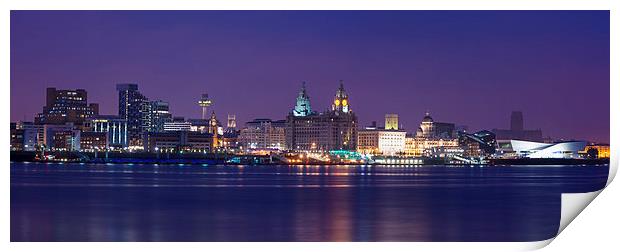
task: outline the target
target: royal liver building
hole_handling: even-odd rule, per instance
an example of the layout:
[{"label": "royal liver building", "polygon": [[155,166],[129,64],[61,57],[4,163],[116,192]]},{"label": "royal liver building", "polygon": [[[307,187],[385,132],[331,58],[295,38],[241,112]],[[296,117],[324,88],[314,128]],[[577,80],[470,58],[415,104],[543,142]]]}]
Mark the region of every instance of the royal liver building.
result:
[{"label": "royal liver building", "polygon": [[287,117],[286,122],[286,139],[287,149],[291,150],[308,151],[352,150],[356,150],[357,118],[350,108],[349,99],[341,80],[340,85],[337,90],[330,110],[320,113],[311,110],[310,99],[306,91],[305,83],[302,84],[302,88],[297,98],[295,107]]}]

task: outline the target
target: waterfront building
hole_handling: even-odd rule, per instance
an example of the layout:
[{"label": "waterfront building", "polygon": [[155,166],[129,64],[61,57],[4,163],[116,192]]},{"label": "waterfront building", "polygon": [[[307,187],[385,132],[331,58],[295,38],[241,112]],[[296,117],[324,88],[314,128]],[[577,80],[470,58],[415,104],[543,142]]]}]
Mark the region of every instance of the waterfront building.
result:
[{"label": "waterfront building", "polygon": [[519,157],[524,158],[579,158],[580,156],[579,152],[585,149],[587,143],[583,141],[572,141],[553,143],[547,143],[527,141],[517,140],[511,140],[511,144],[512,148]]},{"label": "waterfront building", "polygon": [[50,124],[44,125],[44,137],[45,141],[44,145],[47,150],[58,151],[80,151],[80,135],[81,131],[76,129],[73,123],[68,123],[64,125],[52,125]]},{"label": "waterfront building", "polygon": [[299,117],[303,117],[311,115],[313,112],[310,103],[310,99],[306,91],[306,82],[302,82],[302,87],[296,99],[296,103],[294,108],[292,112],[293,116]]},{"label": "waterfront building", "polygon": [[190,122],[184,121],[174,121],[170,122],[164,122],[163,127],[163,131],[167,132],[168,131],[192,131],[192,125]]},{"label": "waterfront building", "polygon": [[90,151],[105,150],[108,148],[107,133],[105,132],[101,132],[85,131],[80,133],[80,151]]},{"label": "waterfront building", "polygon": [[434,121],[429,112],[427,112],[424,117],[419,127],[416,132],[416,137],[420,138],[431,139],[453,139],[456,137],[455,130],[455,124],[451,123],[437,122]]},{"label": "waterfront building", "polygon": [[187,119],[187,123],[188,121],[191,125],[191,127],[190,131],[196,132],[207,133],[208,134],[210,122],[209,124],[209,119]]},{"label": "waterfront building", "polygon": [[285,132],[287,149],[297,151],[321,151],[323,152],[333,150],[356,150],[357,144],[357,117],[351,110],[348,96],[341,81],[334,97],[333,103],[330,111],[319,113],[312,111],[310,107],[310,101],[306,92],[305,83],[302,85],[302,89],[297,97],[295,107],[291,113],[286,117],[286,128]]},{"label": "waterfront building", "polygon": [[126,120],[118,116],[112,115],[99,115],[87,121],[87,131],[98,132],[106,134],[106,138],[107,144],[106,148],[119,149],[125,148],[129,146],[128,126]]},{"label": "waterfront building", "polygon": [[[209,134],[211,137],[211,142],[210,147],[212,150],[222,145],[223,145],[224,137],[223,139],[224,132],[223,128],[220,123],[217,119],[213,111],[209,119],[188,119],[186,120],[182,117],[174,117],[171,122],[164,122],[164,132],[186,132],[199,133],[204,135],[198,135],[202,138],[205,134]],[[234,141],[235,144],[232,143],[233,139],[227,139],[226,146],[236,146],[236,138]],[[235,132],[230,132],[230,134],[226,135],[230,138],[235,138],[236,136]],[[166,135],[160,135],[165,139]],[[158,134],[153,136],[159,136]]]},{"label": "waterfront building", "polygon": [[177,151],[182,142],[181,137],[181,131],[167,131],[165,132],[149,132],[145,134],[144,146],[144,150],[150,152],[159,152],[170,151],[174,150]]},{"label": "waterfront building", "polygon": [[511,140],[497,139],[496,140],[497,144],[496,153],[497,155],[502,157],[503,158],[516,158],[517,156],[513,150],[511,144]]},{"label": "waterfront building", "polygon": [[138,91],[138,85],[134,83],[124,83],[115,85],[118,92],[119,98],[118,115],[127,122],[127,130],[129,139],[128,143],[130,147],[137,147],[142,146],[142,135],[149,126],[149,109],[148,98],[146,97]]},{"label": "waterfront building", "polygon": [[401,130],[370,129],[363,129],[358,131],[357,151],[363,154],[389,155],[391,156],[402,154],[405,150],[405,144],[406,132]]},{"label": "waterfront building", "polygon": [[10,126],[10,150],[13,151],[20,151],[24,150],[24,131],[23,129],[19,129],[17,128],[15,123],[11,123]]},{"label": "waterfront building", "polygon": [[145,134],[145,144],[144,149],[150,152],[177,152],[181,151],[194,152],[208,152],[213,150],[213,137],[210,133],[205,133],[186,131],[169,131],[167,132],[149,132]]},{"label": "waterfront building", "polygon": [[398,116],[394,114],[386,114],[385,121],[386,125],[382,128],[377,128],[375,123],[371,126],[357,131],[357,151],[363,154],[386,155],[388,156],[401,155],[405,152],[405,145],[406,131],[402,130],[398,130]]},{"label": "waterfront building", "polygon": [[464,132],[458,132],[458,140],[460,148],[464,151],[463,155],[466,157],[471,157],[478,158],[492,155],[496,153],[497,143],[495,134],[486,130],[484,130],[471,134]]},{"label": "waterfront building", "polygon": [[273,121],[270,119],[256,119],[246,123],[245,128],[241,129],[239,136],[239,142],[243,149],[263,149],[284,150],[286,147],[286,134],[285,136],[286,120],[281,120]]},{"label": "waterfront building", "polygon": [[35,151],[38,147],[43,146],[44,142],[44,129],[43,125],[38,125],[31,122],[18,122],[17,125],[18,128],[23,129],[24,135],[24,151]]},{"label": "waterfront building", "polygon": [[98,114],[98,103],[87,103],[87,93],[84,89],[68,90],[61,90],[51,87],[46,89],[46,104],[43,108],[43,112],[36,115],[35,120],[35,124],[49,124],[62,125],[66,123],[72,123],[76,125],[80,125],[87,119]]},{"label": "waterfront building", "polygon": [[238,149],[240,145],[239,140],[239,136],[240,132],[237,130],[233,130],[227,129],[222,136],[222,138],[220,148],[221,149],[225,150],[230,151]]},{"label": "waterfront building", "polygon": [[416,157],[431,156],[431,152],[434,152],[438,150],[444,150],[448,151],[457,149],[459,145],[458,139],[436,139],[419,137],[411,135],[407,135],[405,138],[405,143],[404,156],[412,157]]},{"label": "waterfront building", "polygon": [[172,122],[172,115],[169,110],[169,103],[161,100],[154,100],[144,104],[149,106],[144,110],[149,112],[145,114],[149,117],[145,121],[146,126],[146,131],[153,132],[159,132],[164,131],[164,124],[168,122]]},{"label": "waterfront building", "polygon": [[590,144],[586,146],[584,150],[585,153],[591,153],[593,150],[596,154],[596,158],[610,158],[610,145],[608,144]]},{"label": "waterfront building", "polygon": [[215,115],[214,111],[212,111],[212,113],[210,117],[206,119],[187,119],[187,120],[191,125],[190,131],[197,132],[206,133],[210,133],[217,132],[218,135],[223,135],[224,133],[224,129],[222,125]]},{"label": "waterfront building", "polygon": [[497,140],[520,140],[538,142],[542,142],[543,138],[542,129],[528,130],[524,129],[524,124],[523,113],[520,111],[513,111],[511,114],[510,125],[510,129],[493,129],[492,131],[496,136]]},{"label": "waterfront building", "polygon": [[10,123],[11,137],[10,142],[11,150],[16,151],[35,151],[39,146],[43,146],[44,142],[44,138],[43,125],[34,124],[33,122],[20,122]]}]

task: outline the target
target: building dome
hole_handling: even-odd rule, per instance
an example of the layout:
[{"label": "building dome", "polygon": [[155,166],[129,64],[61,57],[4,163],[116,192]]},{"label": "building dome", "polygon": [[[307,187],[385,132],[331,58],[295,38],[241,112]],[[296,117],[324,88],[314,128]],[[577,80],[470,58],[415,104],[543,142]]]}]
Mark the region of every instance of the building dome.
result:
[{"label": "building dome", "polygon": [[294,116],[307,116],[311,114],[312,110],[310,104],[310,99],[306,91],[305,82],[303,82],[301,91],[300,91],[298,96],[296,99],[296,103],[295,107],[292,112]]},{"label": "building dome", "polygon": [[422,121],[423,122],[427,122],[432,123],[433,121],[432,117],[431,117],[429,112],[426,112],[424,117]]}]

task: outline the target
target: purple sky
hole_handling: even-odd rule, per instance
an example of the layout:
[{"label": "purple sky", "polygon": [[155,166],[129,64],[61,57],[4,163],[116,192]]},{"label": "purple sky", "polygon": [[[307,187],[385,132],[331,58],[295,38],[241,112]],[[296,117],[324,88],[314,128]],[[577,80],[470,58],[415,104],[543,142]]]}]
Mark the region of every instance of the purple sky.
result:
[{"label": "purple sky", "polygon": [[169,101],[173,115],[200,118],[200,110],[196,103],[201,93],[208,92],[214,101],[216,114],[225,123],[226,114],[237,114],[238,126],[256,117],[283,119],[293,106],[302,81],[305,80],[314,110],[326,110],[331,103],[340,79],[344,80],[352,108],[358,115],[362,126],[377,120],[382,126],[385,113],[398,113],[402,125],[409,131],[415,131],[425,111],[430,111],[435,120],[467,125],[472,130],[509,127],[510,111],[523,110],[526,128],[542,128],[544,136],[609,142],[609,11],[11,11],[11,120],[33,120],[34,114],[42,110],[46,87],[69,89],[83,88],[89,92],[89,102],[99,103],[101,114],[117,114],[116,82],[137,82],[141,91],[150,98]]}]

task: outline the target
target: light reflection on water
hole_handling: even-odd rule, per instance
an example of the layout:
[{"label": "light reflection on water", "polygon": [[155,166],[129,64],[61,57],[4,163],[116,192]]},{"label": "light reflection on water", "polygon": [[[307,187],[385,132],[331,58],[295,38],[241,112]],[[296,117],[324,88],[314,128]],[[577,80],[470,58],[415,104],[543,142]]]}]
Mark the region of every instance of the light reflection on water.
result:
[{"label": "light reflection on water", "polygon": [[530,241],[550,238],[558,229],[560,192],[586,192],[601,189],[607,180],[608,166],[500,166],[496,167],[388,166],[225,166],[127,165],[11,163],[11,241]]}]

